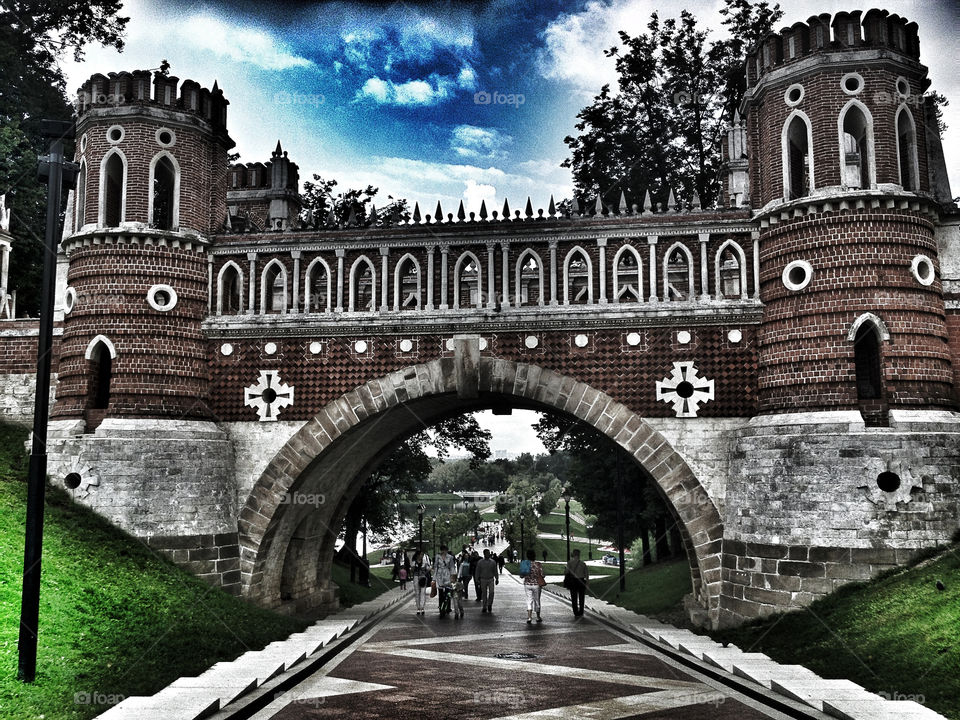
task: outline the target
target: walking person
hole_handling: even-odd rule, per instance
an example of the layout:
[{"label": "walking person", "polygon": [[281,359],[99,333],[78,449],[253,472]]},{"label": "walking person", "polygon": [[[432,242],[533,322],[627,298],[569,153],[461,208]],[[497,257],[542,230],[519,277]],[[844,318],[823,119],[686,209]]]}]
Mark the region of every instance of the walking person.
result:
[{"label": "walking person", "polygon": [[495,585],[499,583],[499,580],[496,563],[491,557],[489,548],[485,548],[483,559],[479,560],[476,567],[476,576],[481,586],[482,610],[483,613],[491,613]]},{"label": "walking person", "polygon": [[414,580],[413,587],[415,597],[416,609],[416,615],[422,615],[425,613],[425,605],[426,595],[429,589],[431,578],[431,562],[427,553],[417,549],[413,566],[413,576]]},{"label": "walking person", "polygon": [[570,590],[573,613],[575,618],[583,617],[585,593],[588,581],[588,569],[586,563],[580,559],[581,551],[577,549],[572,551],[571,558],[566,567],[565,580],[565,585]]},{"label": "walking person", "polygon": [[463,579],[458,575],[453,578],[451,597],[451,608],[455,618],[462,618],[464,614],[462,598],[464,585]]},{"label": "walking person", "polygon": [[469,586],[472,580],[472,571],[469,553],[465,550],[461,557],[458,572],[458,577],[460,581],[460,587],[461,597],[466,600],[469,596]]},{"label": "walking person", "polygon": [[440,614],[444,615],[449,612],[453,581],[457,574],[456,558],[448,552],[447,546],[443,544],[440,547],[440,552],[436,557],[434,563],[434,577],[438,590],[438,601]]},{"label": "walking person", "polygon": [[546,584],[541,563],[536,560],[536,553],[532,548],[526,551],[527,559],[520,563],[519,573],[522,578],[527,601],[528,625],[532,622],[533,613],[535,612],[537,624],[542,622],[541,613],[541,595],[542,587]]},{"label": "walking person", "polygon": [[480,591],[480,585],[476,575],[476,567],[480,560],[479,553],[475,550],[471,553],[470,562],[470,573],[474,583],[476,598],[476,602],[481,602]]}]

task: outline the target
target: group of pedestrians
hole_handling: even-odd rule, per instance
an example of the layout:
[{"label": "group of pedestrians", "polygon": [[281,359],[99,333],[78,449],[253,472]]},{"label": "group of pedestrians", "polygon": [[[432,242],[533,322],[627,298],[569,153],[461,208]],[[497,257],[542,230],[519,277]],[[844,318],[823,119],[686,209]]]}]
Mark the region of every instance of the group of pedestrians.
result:
[{"label": "group of pedestrians", "polygon": [[417,614],[425,614],[427,597],[437,596],[440,614],[445,615],[451,611],[455,617],[464,617],[463,601],[469,597],[470,584],[474,585],[477,602],[482,603],[482,613],[493,613],[494,587],[498,584],[504,560],[491,553],[489,548],[484,548],[482,558],[479,552],[465,547],[459,555],[453,555],[445,545],[440,545],[440,551],[432,561],[426,552],[415,551],[410,568]]},{"label": "group of pedestrians", "polygon": [[[496,585],[503,570],[504,558],[492,553],[489,548],[484,548],[482,558],[480,553],[465,546],[459,555],[452,554],[445,545],[440,545],[440,551],[432,561],[426,552],[415,550],[412,559],[405,554],[399,574],[402,590],[408,577],[412,580],[417,615],[425,615],[427,598],[437,596],[441,616],[452,612],[455,618],[464,617],[464,601],[470,596],[470,584],[474,586],[477,601],[482,604],[481,613],[492,613]],[[519,568],[527,603],[527,623],[542,622],[541,609],[541,594],[546,582],[542,564],[536,560],[535,550],[529,549]],[[580,558],[580,550],[574,550],[565,570],[564,586],[570,590],[573,614],[576,619],[583,617],[586,588],[589,579],[587,566]]]}]

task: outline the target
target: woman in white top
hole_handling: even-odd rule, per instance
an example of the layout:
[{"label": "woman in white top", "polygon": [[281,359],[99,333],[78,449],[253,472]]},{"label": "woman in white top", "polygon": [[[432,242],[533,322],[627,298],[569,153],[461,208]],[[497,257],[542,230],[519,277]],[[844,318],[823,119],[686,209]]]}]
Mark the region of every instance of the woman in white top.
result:
[{"label": "woman in white top", "polygon": [[536,615],[536,620],[539,624],[542,620],[541,615],[541,595],[542,587],[541,582],[544,578],[542,566],[536,559],[536,555],[534,549],[529,549],[526,553],[529,564],[529,572],[523,576],[523,584],[527,600],[528,624],[532,622],[532,616],[535,611]]},{"label": "woman in white top", "polygon": [[413,591],[415,596],[416,608],[416,614],[421,615],[425,613],[425,603],[426,597],[430,584],[430,577],[432,566],[428,554],[422,551],[416,551],[414,555],[413,570]]}]

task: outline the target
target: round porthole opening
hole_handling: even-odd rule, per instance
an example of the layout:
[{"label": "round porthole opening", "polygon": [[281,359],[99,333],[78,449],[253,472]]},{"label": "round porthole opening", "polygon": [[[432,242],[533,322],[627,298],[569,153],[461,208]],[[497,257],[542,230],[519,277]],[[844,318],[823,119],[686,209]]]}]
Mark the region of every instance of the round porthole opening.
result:
[{"label": "round porthole opening", "polygon": [[174,132],[167,128],[159,128],[156,132],[156,142],[163,147],[170,147],[174,145],[176,141],[176,137]]},{"label": "round porthole opening", "polygon": [[153,309],[162,312],[166,312],[171,310],[176,306],[178,299],[177,293],[171,286],[160,284],[150,288],[147,295],[147,302]]},{"label": "round porthole opening", "polygon": [[802,100],[804,96],[804,89],[802,85],[798,84],[794,84],[787,88],[784,95],[784,99],[787,105],[792,107],[798,105]]},{"label": "round porthole opening", "polygon": [[844,75],[841,81],[841,85],[845,93],[851,95],[857,94],[863,90],[864,84],[864,80],[862,76],[857,73],[849,73]]},{"label": "round porthole opening", "polygon": [[901,98],[905,98],[909,96],[911,89],[908,81],[905,78],[901,77],[896,80],[896,90],[898,94]]},{"label": "round porthole opening", "polygon": [[935,278],[935,271],[933,263],[931,259],[924,255],[917,255],[913,260],[911,264],[911,271],[915,278],[921,285],[928,286],[934,282]]},{"label": "round porthole opening", "polygon": [[782,276],[782,282],[787,289],[795,291],[805,288],[812,281],[813,271],[812,266],[807,262],[802,260],[798,260],[790,263],[785,267]]},{"label": "round porthole opening", "polygon": [[80,474],[73,472],[67,475],[64,479],[64,484],[67,489],[73,490],[77,489],[80,485],[82,481]]},{"label": "round porthole opening", "polygon": [[676,392],[679,397],[685,399],[692,397],[694,391],[694,387],[692,383],[686,380],[680,382],[676,387]]},{"label": "round porthole opening", "polygon": [[878,488],[884,492],[894,492],[899,489],[901,482],[899,475],[890,471],[886,471],[879,473],[876,480]]},{"label": "round porthole opening", "polygon": [[107,131],[107,140],[112,144],[120,143],[124,137],[124,131],[122,127],[118,125],[113,125]]},{"label": "round porthole opening", "polygon": [[276,401],[277,397],[276,391],[272,388],[269,387],[264,389],[262,393],[261,398],[263,402],[269,405]]},{"label": "round porthole opening", "polygon": [[64,313],[69,314],[73,309],[76,303],[77,295],[75,288],[71,287],[67,287],[64,299]]}]

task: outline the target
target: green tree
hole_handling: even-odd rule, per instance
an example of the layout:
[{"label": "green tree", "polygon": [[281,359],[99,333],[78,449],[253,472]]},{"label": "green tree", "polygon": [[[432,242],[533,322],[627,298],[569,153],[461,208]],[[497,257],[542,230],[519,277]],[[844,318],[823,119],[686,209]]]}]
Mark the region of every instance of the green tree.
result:
[{"label": "green tree", "polygon": [[598,195],[607,207],[617,207],[623,194],[629,204],[643,205],[648,193],[653,203],[663,205],[673,191],[676,203],[694,202],[695,195],[705,205],[719,196],[722,131],[742,97],[742,65],[745,48],[770,31],[782,14],[778,5],[746,0],[725,0],[721,21],[731,38],[709,42],[709,32],[698,27],[697,17],[683,10],[679,19],[662,20],[654,11],[644,33],[634,36],[619,32],[622,47],[612,47],[606,54],[614,59],[619,78],[617,93],[605,84],[592,104],[580,111],[575,127],[579,134],[565,138],[572,155],[562,163],[572,171],[576,198],[589,206]]},{"label": "green tree", "polygon": [[430,445],[434,448],[440,460],[444,460],[454,447],[466,450],[478,464],[490,456],[490,433],[480,427],[473,415],[465,414],[441,422],[409,438],[389,454],[364,482],[360,490],[348,509],[343,521],[344,544],[340,555],[346,558],[356,553],[357,537],[361,529],[362,518],[366,517],[368,530],[375,533],[383,532],[395,526],[400,504],[414,501],[417,486],[423,483],[432,471],[432,462],[427,450]]},{"label": "green tree", "polygon": [[[121,0],[107,0],[46,2],[30,1],[5,1],[0,6],[0,195],[7,195],[7,206],[11,208],[11,233],[14,238],[11,261],[11,289],[18,291],[18,310],[20,314],[36,315],[39,306],[46,210],[46,187],[37,181],[37,156],[46,152],[49,142],[40,135],[38,120],[43,119],[70,121],[72,109],[65,92],[66,85],[59,61],[67,52],[80,61],[86,47],[93,42],[123,50],[122,37],[128,18],[120,17]],[[72,142],[65,149],[69,156],[73,151]]]}]

